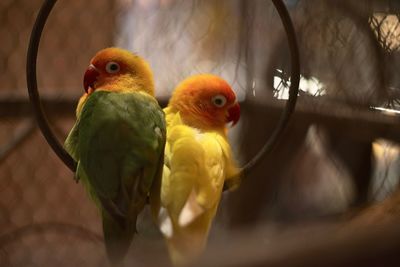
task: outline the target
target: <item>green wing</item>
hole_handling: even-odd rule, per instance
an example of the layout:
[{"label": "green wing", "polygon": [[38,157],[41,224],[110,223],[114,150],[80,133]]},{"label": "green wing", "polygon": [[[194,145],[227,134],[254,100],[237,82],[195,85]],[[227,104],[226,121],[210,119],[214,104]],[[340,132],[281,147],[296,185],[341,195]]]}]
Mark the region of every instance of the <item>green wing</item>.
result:
[{"label": "green wing", "polygon": [[166,128],[163,111],[153,97],[140,92],[120,93],[101,91],[96,91],[88,98],[76,123],[65,141],[65,148],[78,163],[76,174],[100,209],[103,222],[103,229],[106,247],[111,260],[118,260],[125,254],[136,230],[136,219],[138,214],[143,208],[149,196],[152,204],[159,205],[159,197],[166,136]]},{"label": "green wing", "polygon": [[116,93],[100,91],[92,94],[85,105],[80,116],[78,144],[80,157],[80,164],[87,176],[89,183],[98,197],[113,200],[124,214],[130,208],[132,199],[142,202],[147,196],[159,167],[160,156],[163,155],[163,146],[165,142],[165,126],[164,117],[161,109],[153,98],[141,93]]},{"label": "green wing", "polygon": [[64,146],[66,150],[75,161],[79,161],[78,141],[79,135],[79,117],[68,135],[64,143]]},{"label": "green wing", "polygon": [[[137,214],[143,209],[151,190],[157,191],[157,187],[161,178],[166,130],[163,112],[154,98],[141,92],[121,93],[102,91],[97,91],[90,95],[84,106],[77,122],[71,131],[65,143],[65,147],[72,157],[78,161],[77,174],[90,194],[98,204],[102,212],[107,211],[106,217],[114,220],[123,228],[127,227],[126,231],[133,235],[135,231]],[[105,235],[107,231],[113,234],[111,229],[104,229]]]}]

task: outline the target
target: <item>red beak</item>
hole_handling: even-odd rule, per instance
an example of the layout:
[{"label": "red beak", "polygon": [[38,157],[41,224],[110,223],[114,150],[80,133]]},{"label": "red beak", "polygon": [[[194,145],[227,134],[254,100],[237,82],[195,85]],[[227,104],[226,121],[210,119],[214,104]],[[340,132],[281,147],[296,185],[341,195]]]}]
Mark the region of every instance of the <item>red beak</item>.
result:
[{"label": "red beak", "polygon": [[94,90],[94,84],[97,80],[97,79],[100,74],[96,68],[93,65],[89,65],[89,66],[85,72],[84,77],[83,83],[86,94],[87,93],[89,92],[89,88],[93,89],[90,91]]},{"label": "red beak", "polygon": [[233,106],[228,109],[227,123],[232,122],[233,122],[232,126],[233,126],[239,121],[240,115],[240,107],[239,103],[235,103]]}]

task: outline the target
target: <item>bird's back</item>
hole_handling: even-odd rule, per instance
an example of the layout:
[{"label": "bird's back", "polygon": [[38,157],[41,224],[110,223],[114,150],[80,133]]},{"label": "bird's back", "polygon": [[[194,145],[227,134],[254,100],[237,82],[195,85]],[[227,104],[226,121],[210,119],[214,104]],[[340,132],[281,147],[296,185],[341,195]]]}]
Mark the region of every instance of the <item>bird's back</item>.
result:
[{"label": "bird's back", "polygon": [[162,213],[168,211],[168,215],[160,213],[160,229],[167,238],[170,251],[174,261],[181,262],[200,253],[205,245],[210,227],[219,203],[225,179],[239,172],[232,158],[229,144],[225,135],[214,131],[204,132],[186,125],[182,121],[180,115],[167,108],[165,110],[168,129],[165,153],[164,170],[161,191],[161,204],[163,208]]},{"label": "bird's back", "polygon": [[[161,172],[165,140],[165,128],[164,114],[155,99],[143,93],[138,92],[120,93],[98,90],[91,94],[84,104],[77,122],[66,141],[66,147],[78,162],[77,174],[100,209],[103,219],[103,228],[108,252],[126,250],[136,230],[136,217],[146,203],[148,195],[156,181],[161,179]],[[118,249],[114,249],[113,243],[117,244]],[[110,253],[117,255],[121,253]]]}]

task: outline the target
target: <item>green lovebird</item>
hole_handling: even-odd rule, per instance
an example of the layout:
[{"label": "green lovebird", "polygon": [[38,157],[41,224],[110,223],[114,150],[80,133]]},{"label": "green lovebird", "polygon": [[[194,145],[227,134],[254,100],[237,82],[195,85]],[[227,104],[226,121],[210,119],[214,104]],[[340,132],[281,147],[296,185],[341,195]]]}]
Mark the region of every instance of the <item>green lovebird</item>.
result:
[{"label": "green lovebird", "polygon": [[154,96],[154,85],[152,73],[147,62],[138,56],[128,51],[117,48],[107,48],[98,52],[91,61],[89,66],[84,75],[84,83],[85,93],[80,99],[76,110],[77,120],[65,142],[65,147],[68,152],[78,163],[76,173],[76,179],[81,182],[97,206],[102,217],[104,240],[108,257],[112,263],[117,263],[122,261],[128,250],[136,230],[136,222],[138,214],[142,211],[148,200],[153,210],[157,210],[160,204],[160,191],[166,136],[166,126],[163,112]]}]

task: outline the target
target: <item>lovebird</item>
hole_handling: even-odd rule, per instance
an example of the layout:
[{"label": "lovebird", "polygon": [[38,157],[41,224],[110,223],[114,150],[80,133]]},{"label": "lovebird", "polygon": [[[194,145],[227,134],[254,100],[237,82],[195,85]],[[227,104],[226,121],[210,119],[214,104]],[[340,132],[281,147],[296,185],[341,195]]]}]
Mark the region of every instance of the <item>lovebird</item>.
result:
[{"label": "lovebird", "polygon": [[64,144],[67,151],[77,162],[76,179],[81,182],[98,208],[101,215],[106,252],[111,262],[116,264],[122,261],[128,250],[136,230],[136,223],[137,217],[149,200],[153,208],[158,206],[160,202],[160,190],[166,138],[166,126],[164,114],[154,96],[154,85],[152,72],[147,62],[136,54],[117,48],[107,48],[98,52],[92,59],[84,75],[84,84],[85,94],[80,98],[76,111],[77,119]]},{"label": "lovebird", "polygon": [[237,124],[240,116],[240,108],[234,92],[226,81],[217,76],[209,74],[202,74],[190,77],[180,83],[174,91],[168,105],[164,110],[167,124],[167,137],[161,191],[161,205],[158,215],[158,222],[159,228],[165,239],[172,263],[176,266],[191,264],[204,250],[211,225],[221,198],[224,182],[233,182],[238,179],[240,171],[234,159],[227,137],[227,123]]}]

